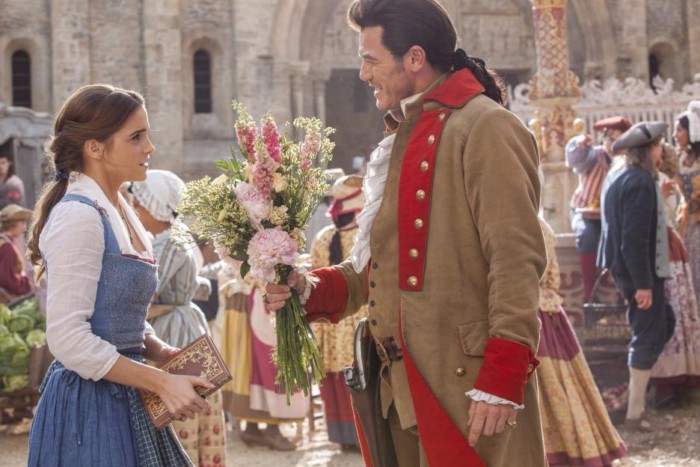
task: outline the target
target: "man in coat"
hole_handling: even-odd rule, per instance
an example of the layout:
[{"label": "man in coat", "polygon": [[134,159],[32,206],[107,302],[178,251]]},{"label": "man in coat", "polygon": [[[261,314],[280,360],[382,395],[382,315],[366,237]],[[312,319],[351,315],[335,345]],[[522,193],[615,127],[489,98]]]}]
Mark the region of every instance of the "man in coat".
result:
[{"label": "man in coat", "polygon": [[[368,465],[431,466],[507,466],[546,466],[538,406],[535,367],[540,324],[537,317],[539,280],[547,261],[537,216],[539,196],[538,157],[535,140],[519,119],[501,105],[505,99],[499,79],[485,68],[484,62],[456,49],[456,31],[444,8],[434,0],[355,0],[348,9],[348,21],[359,32],[360,78],[373,87],[378,109],[385,112],[386,136],[371,157],[363,185],[367,201],[358,219],[360,230],[350,259],[337,266],[315,270],[319,283],[313,288],[302,275],[292,275],[288,283],[302,295],[309,320],[324,319],[334,323],[368,303],[370,328],[382,362],[379,388],[380,418],[387,421],[395,459],[378,460],[362,449]],[[291,293],[286,285],[267,285],[267,300],[272,309],[280,309]]]},{"label": "man in coat", "polygon": [[631,428],[649,432],[653,427],[644,412],[646,391],[651,374],[651,369],[673,334],[675,323],[674,314],[665,296],[665,280],[671,277],[667,231],[663,198],[655,179],[657,168],[661,161],[663,136],[668,126],[665,122],[641,122],[633,126],[618,139],[613,146],[613,150],[627,150],[626,163],[612,170],[606,178],[602,191],[602,234],[599,255],[600,266],[611,270],[618,287],[628,302],[627,316],[632,330],[632,338],[629,346],[628,361],[630,372],[628,405],[625,424]]},{"label": "man in coat", "polygon": [[582,134],[574,137],[567,143],[565,153],[567,166],[571,167],[580,180],[571,200],[571,226],[576,238],[576,247],[580,264],[584,288],[583,303],[589,302],[596,277],[596,262],[601,226],[600,216],[601,192],[602,184],[615,156],[621,154],[612,150],[613,143],[632,126],[632,122],[625,117],[615,116],[596,121],[593,129],[603,134],[603,144],[593,146],[593,137],[589,134]]}]

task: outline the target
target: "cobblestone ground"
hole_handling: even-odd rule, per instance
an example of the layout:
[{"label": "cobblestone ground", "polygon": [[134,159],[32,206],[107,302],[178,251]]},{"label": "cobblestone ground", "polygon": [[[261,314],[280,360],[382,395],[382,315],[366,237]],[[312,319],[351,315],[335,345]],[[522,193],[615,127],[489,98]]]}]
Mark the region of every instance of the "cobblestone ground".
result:
[{"label": "cobblestone ground", "polygon": [[[616,462],[615,467],[649,466],[654,467],[700,466],[700,403],[678,406],[658,412],[656,416],[673,427],[652,433],[636,433],[620,428],[620,433],[627,443],[629,454],[620,462]],[[239,439],[237,431],[229,431],[228,458],[227,466],[254,467],[307,467],[361,467],[363,463],[359,453],[341,451],[338,446],[327,441],[326,433],[323,426],[310,434],[304,425],[303,434],[299,434],[294,425],[284,425],[283,434],[298,442],[299,448],[292,452],[280,452],[258,447],[247,448]],[[0,431],[0,467],[19,467],[26,465],[27,435],[15,435],[8,433],[8,428]]]},{"label": "cobblestone ground", "polygon": [[[360,467],[364,465],[359,452],[342,452],[337,444],[329,442],[323,425],[317,430],[310,433],[305,423],[303,427],[303,434],[299,433],[294,424],[289,424],[282,427],[283,434],[298,443],[298,450],[291,452],[280,452],[261,447],[248,447],[239,440],[237,431],[228,431],[227,466],[234,467],[328,467]],[[20,467],[26,465],[27,447],[28,438],[26,434],[15,435],[8,432],[14,428],[10,426],[0,432],[0,467]]]}]

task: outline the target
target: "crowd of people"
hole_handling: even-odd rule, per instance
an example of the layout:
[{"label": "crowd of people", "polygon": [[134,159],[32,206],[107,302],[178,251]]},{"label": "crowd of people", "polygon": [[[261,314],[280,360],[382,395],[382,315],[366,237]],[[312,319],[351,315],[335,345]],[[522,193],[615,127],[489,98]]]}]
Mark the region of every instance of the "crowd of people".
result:
[{"label": "crowd of people", "polygon": [[[626,419],[625,424],[633,429],[652,430],[661,428],[646,409],[646,399],[653,399],[658,407],[680,399],[683,393],[698,387],[700,372],[700,316],[698,308],[698,290],[695,278],[700,257],[695,236],[697,187],[693,188],[700,135],[700,102],[692,100],[687,110],[677,117],[674,130],[675,148],[663,140],[669,125],[663,122],[632,122],[621,115],[596,122],[594,128],[602,132],[603,144],[594,147],[592,137],[586,134],[575,137],[566,145],[566,161],[579,176],[579,185],[571,201],[571,218],[584,281],[584,300],[589,301],[592,285],[602,271],[610,270],[618,288],[628,304],[627,315],[632,335],[629,347],[628,362],[630,373]],[[654,390],[651,397],[647,394],[650,382]]]},{"label": "crowd of people", "polygon": [[[446,10],[436,0],[354,0],[348,9],[348,22],[359,34],[360,78],[373,88],[378,110],[385,112],[386,132],[363,169],[364,174],[338,177],[328,193],[330,224],[314,233],[306,264],[311,274],[292,273],[287,284],[266,284],[241,277],[229,258],[211,258],[211,246],[194,238],[177,212],[184,183],[174,172],[148,169],[154,149],[144,98],[137,92],[106,85],[87,85],[75,91],[58,112],[46,151],[53,174],[32,211],[24,206],[24,190],[7,154],[0,154],[0,302],[8,303],[37,289],[25,261],[25,247],[37,278],[46,277],[47,342],[55,360],[45,377],[29,437],[29,465],[140,465],[145,466],[226,465],[226,425],[240,425],[240,438],[245,444],[291,452],[297,445],[279,430],[282,423],[303,421],[310,413],[310,399],[298,392],[289,401],[275,382],[273,316],[296,289],[320,346],[326,376],[320,389],[329,440],[348,450],[360,450],[367,465],[460,465],[520,466],[609,465],[626,454],[626,446],[610,420],[560,296],[554,232],[539,213],[538,142],[519,119],[505,108],[506,94],[502,81],[482,60],[456,48],[457,32]],[[675,147],[662,141],[668,124],[613,117],[595,123],[602,144],[584,132],[566,144],[566,160],[581,181],[571,201],[571,218],[584,284],[584,301],[590,301],[594,282],[603,268],[610,270],[630,308],[629,393],[625,425],[634,430],[654,430],[661,426],[645,407],[649,384],[659,405],[700,384],[700,103],[693,101],[675,123]],[[213,386],[203,378],[168,374],[154,367],[203,334],[212,334],[235,379],[204,400],[196,390]],[[370,349],[380,366],[362,389],[347,387],[343,370],[353,363],[353,337],[359,321],[366,322],[374,342]],[[138,389],[158,393],[175,421],[163,430],[156,429],[145,411]],[[369,394],[374,410],[366,414],[357,400]]]}]

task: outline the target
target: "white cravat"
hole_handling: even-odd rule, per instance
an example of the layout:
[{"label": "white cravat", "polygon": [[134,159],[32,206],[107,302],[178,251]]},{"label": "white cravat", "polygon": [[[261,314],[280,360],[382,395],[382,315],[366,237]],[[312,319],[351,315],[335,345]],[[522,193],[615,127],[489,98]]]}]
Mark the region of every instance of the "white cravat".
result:
[{"label": "white cravat", "polygon": [[396,133],[392,133],[381,141],[378,146],[373,152],[367,165],[366,173],[363,185],[364,194],[366,198],[365,206],[357,217],[358,229],[350,255],[355,271],[360,274],[365,268],[371,256],[370,249],[370,233],[373,222],[382,202],[389,166],[392,149]]}]

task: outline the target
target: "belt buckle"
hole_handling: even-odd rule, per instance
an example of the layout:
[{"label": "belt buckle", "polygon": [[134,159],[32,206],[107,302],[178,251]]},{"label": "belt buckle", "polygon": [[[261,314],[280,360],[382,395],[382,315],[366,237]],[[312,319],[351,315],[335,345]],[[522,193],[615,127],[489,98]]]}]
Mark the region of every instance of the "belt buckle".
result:
[{"label": "belt buckle", "polygon": [[375,341],[378,355],[380,359],[383,363],[390,362],[390,359],[385,347],[378,341]]}]

